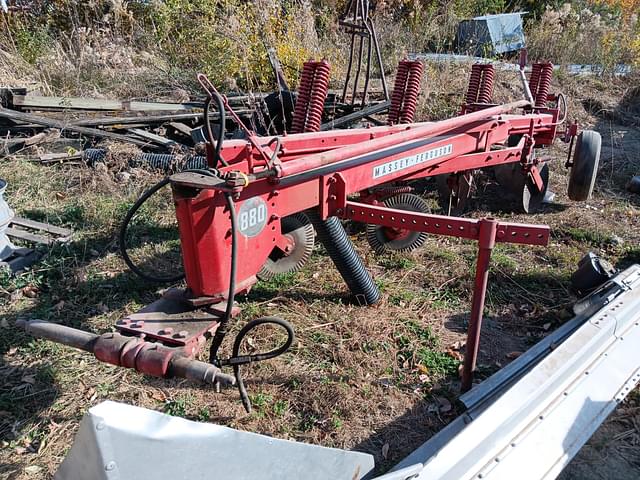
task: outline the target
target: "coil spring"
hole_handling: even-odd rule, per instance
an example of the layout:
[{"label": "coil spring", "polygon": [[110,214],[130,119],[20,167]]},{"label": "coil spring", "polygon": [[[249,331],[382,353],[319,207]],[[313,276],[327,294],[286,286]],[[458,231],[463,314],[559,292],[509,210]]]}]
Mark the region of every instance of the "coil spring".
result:
[{"label": "coil spring", "polygon": [[538,108],[542,108],[546,106],[549,94],[552,79],[553,71],[553,65],[548,62],[540,64],[539,71],[540,69],[538,87],[534,96],[535,100],[535,106]]},{"label": "coil spring", "polygon": [[495,69],[494,65],[490,64],[486,64],[482,66],[482,78],[478,93],[478,98],[477,102],[487,104],[491,102],[493,95],[494,84],[495,74]]},{"label": "coil spring", "polygon": [[482,64],[474,64],[471,71],[468,88],[465,100],[467,104],[472,104],[477,102],[478,95],[481,82],[482,72]]},{"label": "coil spring", "polygon": [[388,124],[393,125],[398,123],[400,119],[400,114],[410,68],[410,61],[402,60],[399,63],[393,89],[388,117]]},{"label": "coil spring", "polygon": [[540,63],[535,63],[532,65],[532,69],[529,80],[529,88],[532,95],[535,98],[537,94],[539,82],[540,81],[541,65]]},{"label": "coil spring", "polygon": [[421,83],[424,66],[420,61],[415,61],[410,63],[405,93],[400,114],[400,123],[404,124],[413,122],[417,106],[417,102],[421,87]]},{"label": "coil spring", "polygon": [[324,60],[315,64],[315,73],[310,98],[310,102],[307,114],[306,124],[303,131],[306,132],[316,132],[320,131],[326,96],[327,98],[330,76],[330,66],[328,62]]},{"label": "coil spring", "polygon": [[298,96],[296,102],[292,123],[292,133],[300,133],[304,131],[313,83],[313,80],[315,68],[314,62],[309,61],[304,63],[298,90]]},{"label": "coil spring", "polygon": [[325,101],[328,91],[330,72],[330,64],[324,60],[320,62],[309,61],[304,63],[296,105],[294,111],[292,126],[292,133],[315,132],[320,130]]}]

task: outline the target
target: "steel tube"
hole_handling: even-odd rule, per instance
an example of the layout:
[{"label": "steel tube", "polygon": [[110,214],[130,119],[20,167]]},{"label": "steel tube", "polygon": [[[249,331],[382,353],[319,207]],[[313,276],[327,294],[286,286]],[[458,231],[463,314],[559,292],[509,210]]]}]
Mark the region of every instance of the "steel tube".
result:
[{"label": "steel tube", "polygon": [[[15,324],[34,337],[48,340],[95,354],[97,341],[101,338],[99,335],[70,327],[41,320],[18,320]],[[177,352],[169,357],[169,363],[165,376],[185,378],[209,384],[218,383],[226,385],[235,385],[235,378],[231,375],[223,374],[220,369],[211,364],[191,359]],[[125,337],[119,334],[104,334],[111,336],[103,341],[112,341],[120,354],[119,350],[122,346],[120,340],[125,339],[135,340],[135,337]],[[158,351],[167,351],[168,347],[160,347]],[[119,359],[118,365],[122,366],[122,359]]]},{"label": "steel tube", "polygon": [[93,353],[95,343],[99,337],[98,335],[88,332],[62,325],[40,320],[17,320],[16,325],[22,328],[28,333],[35,337],[49,340],[86,351]]},{"label": "steel tube", "polygon": [[471,314],[467,335],[467,339],[465,349],[465,355],[462,374],[462,391],[465,392],[471,389],[473,377],[473,371],[475,370],[480,338],[484,305],[488,281],[489,266],[492,250],[495,246],[498,221],[491,218],[479,220],[479,245]]},{"label": "steel tube", "polygon": [[522,100],[507,104],[489,108],[460,116],[392,134],[384,137],[347,146],[326,152],[309,156],[283,163],[281,167],[281,176],[286,176],[308,171],[315,168],[349,159],[387,148],[393,147],[405,142],[436,135],[455,129],[476,121],[483,120],[489,117],[504,114],[519,108],[530,106],[530,102]]},{"label": "steel tube", "polygon": [[168,372],[171,376],[185,378],[199,382],[212,384],[217,383],[225,385],[235,385],[236,382],[234,376],[222,373],[220,369],[209,363],[191,359],[181,356],[174,356],[171,361]]}]

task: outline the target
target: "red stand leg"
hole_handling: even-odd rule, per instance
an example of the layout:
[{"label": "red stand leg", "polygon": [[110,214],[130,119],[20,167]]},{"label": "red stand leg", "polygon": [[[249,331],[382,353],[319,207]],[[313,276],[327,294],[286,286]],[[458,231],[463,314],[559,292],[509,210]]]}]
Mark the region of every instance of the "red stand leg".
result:
[{"label": "red stand leg", "polygon": [[472,385],[473,375],[476,365],[487,285],[488,281],[489,266],[492,250],[495,245],[496,234],[498,223],[495,219],[483,219],[479,221],[479,250],[478,254],[474,289],[471,314],[467,335],[467,337],[462,375],[462,391],[465,392],[471,389]]}]

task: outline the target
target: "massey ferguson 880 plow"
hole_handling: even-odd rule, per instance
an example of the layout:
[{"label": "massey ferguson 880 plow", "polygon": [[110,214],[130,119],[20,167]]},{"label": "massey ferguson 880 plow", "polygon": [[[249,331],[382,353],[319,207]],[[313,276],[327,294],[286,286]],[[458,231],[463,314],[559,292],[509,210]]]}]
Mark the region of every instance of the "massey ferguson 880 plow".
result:
[{"label": "massey ferguson 880 plow", "polygon": [[[343,228],[341,219],[367,224],[369,242],[377,252],[389,250],[407,251],[421,245],[429,233],[478,241],[477,266],[462,381],[462,390],[469,390],[476,361],[491,252],[496,242],[545,246],[549,238],[549,227],[507,223],[489,217],[477,220],[430,214],[423,199],[412,193],[412,180],[444,175],[454,197],[460,190],[456,185],[472,171],[491,167],[508,169],[513,184],[518,177],[522,191],[529,199],[544,196],[548,179],[545,163],[534,155],[534,149],[547,146],[560,137],[573,145],[577,133],[575,125],[559,129],[566,119],[566,101],[549,93],[550,65],[535,66],[530,82],[523,84],[527,99],[503,105],[491,105],[494,69],[489,66],[474,67],[465,105],[460,116],[439,122],[397,124],[414,118],[417,80],[423,72],[418,62],[406,62],[404,75],[396,77],[389,126],[320,132],[311,130],[319,129],[318,112],[328,86],[326,61],[305,63],[305,102],[298,102],[295,113],[299,133],[280,137],[260,137],[245,128],[246,140],[224,140],[224,121],[217,131],[208,126],[208,169],[184,171],[167,178],[143,195],[127,217],[124,228],[145,200],[165,185],[171,185],[176,209],[187,289],[173,290],[143,310],[117,322],[114,333],[95,335],[58,325],[34,321],[23,325],[32,334],[94,352],[97,359],[157,376],[180,376],[212,383],[237,383],[246,409],[250,407],[239,369],[242,364],[270,359],[286,351],[294,339],[293,326],[278,317],[265,317],[248,322],[235,338],[232,358],[219,359],[218,351],[237,308],[234,296],[245,293],[261,278],[301,268],[313,245],[313,229],[360,305],[371,305],[379,301],[379,292]],[[599,154],[599,136],[585,131],[578,136],[572,167],[572,199],[586,199],[591,192]],[[252,328],[267,323],[286,329],[287,341],[278,349],[263,354],[240,355],[242,340]],[[201,75],[198,79],[209,96],[207,111],[212,104],[235,119],[235,114],[207,78]],[[212,337],[209,363],[193,359],[202,342]],[[221,368],[231,366],[235,375],[223,374]],[[123,244],[125,259],[134,270],[138,270],[128,257]]]}]

